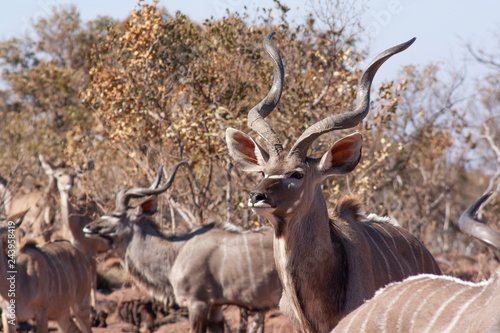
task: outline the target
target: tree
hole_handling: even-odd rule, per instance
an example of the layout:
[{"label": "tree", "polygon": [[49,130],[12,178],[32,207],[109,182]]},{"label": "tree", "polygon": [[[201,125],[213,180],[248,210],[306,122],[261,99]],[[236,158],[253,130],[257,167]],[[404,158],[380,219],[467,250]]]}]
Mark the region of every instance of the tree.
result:
[{"label": "tree", "polygon": [[[74,6],[58,7],[54,7],[51,14],[47,18],[42,17],[33,23],[33,34],[22,37],[15,37],[0,43],[0,56],[2,67],[2,77],[7,87],[0,95],[2,108],[0,115],[0,122],[7,124],[1,132],[0,151],[3,157],[14,162],[22,156],[33,156],[28,163],[35,164],[37,153],[49,153],[72,158],[75,152],[70,150],[68,138],[79,140],[83,138],[93,126],[92,116],[78,99],[78,93],[88,80],[89,63],[86,57],[91,46],[97,39],[97,35],[104,32],[105,26],[114,22],[109,18],[101,18],[83,25]],[[5,164],[0,171],[6,173]]]},{"label": "tree", "polygon": [[[230,163],[224,140],[225,127],[245,128],[247,112],[266,94],[272,80],[272,64],[261,46],[263,37],[271,31],[277,31],[275,39],[287,61],[287,87],[276,113],[271,116],[272,120],[287,125],[281,126],[282,135],[288,138],[296,137],[312,121],[332,111],[332,106],[348,108],[352,97],[351,87],[355,86],[359,71],[353,68],[360,60],[359,54],[352,49],[353,43],[339,43],[342,35],[338,33],[316,31],[313,24],[291,28],[286,22],[287,7],[276,3],[282,22],[277,27],[272,24],[272,11],[263,10],[262,24],[250,27],[237,12],[218,21],[208,20],[201,25],[190,21],[182,14],[169,15],[155,6],[141,3],[126,22],[124,32],[112,28],[92,52],[91,84],[82,96],[105,128],[113,142],[143,167],[188,158],[193,169],[193,177],[188,184],[178,184],[182,188],[191,188],[191,193],[177,208],[184,215],[199,222],[224,216],[225,194],[219,190],[224,188]],[[241,212],[235,215],[235,221],[241,220],[246,194],[242,186],[235,182],[233,191],[235,208]],[[334,80],[342,83],[342,87],[334,86]]]}]

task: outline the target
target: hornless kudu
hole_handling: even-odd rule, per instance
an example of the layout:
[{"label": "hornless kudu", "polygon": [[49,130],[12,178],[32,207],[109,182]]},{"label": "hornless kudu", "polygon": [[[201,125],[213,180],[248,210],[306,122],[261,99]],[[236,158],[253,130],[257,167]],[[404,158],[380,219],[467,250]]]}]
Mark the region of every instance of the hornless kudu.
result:
[{"label": "hornless kudu", "polygon": [[66,168],[60,167],[56,168],[46,161],[42,155],[38,156],[45,173],[55,182],[60,195],[60,213],[59,230],[55,230],[53,238],[58,238],[70,241],[75,247],[88,257],[91,263],[91,269],[93,278],[92,282],[91,297],[91,304],[95,307],[95,292],[97,284],[96,264],[94,258],[97,254],[107,251],[108,248],[106,240],[98,236],[85,235],[83,231],[84,226],[92,221],[88,213],[84,211],[80,212],[75,209],[69,200],[70,196],[69,192],[73,189],[75,177],[83,175],[87,171],[93,169],[90,163],[84,171],[71,168]]},{"label": "hornless kudu", "polygon": [[[14,333],[17,321],[25,321],[36,318],[37,333],[48,333],[48,320],[55,320],[62,332],[74,333],[79,332],[91,332],[90,317],[90,292],[92,276],[89,259],[67,241],[58,241],[45,244],[39,247],[34,241],[26,241],[16,252],[14,237],[15,222],[21,220],[25,213],[20,213],[3,222],[0,226],[0,279],[0,305],[2,309],[2,316],[4,332]],[[8,252],[4,253],[4,244],[6,238]],[[79,326],[73,321],[72,315],[76,320]]]},{"label": "hornless kudu", "polygon": [[[30,209],[24,218],[24,222],[18,231],[20,238],[29,233],[29,237],[36,240],[42,244],[50,240],[59,239],[65,239],[78,241],[82,246],[81,250],[86,254],[91,242],[93,242],[92,247],[97,249],[97,251],[106,251],[104,240],[93,241],[85,241],[81,228],[91,221],[90,214],[82,209],[77,213],[73,207],[67,208],[71,211],[70,222],[67,216],[61,219],[57,207],[57,195],[61,195],[61,189],[67,193],[73,188],[73,182],[76,176],[80,176],[85,173],[77,168],[72,168],[62,165],[55,167],[45,161],[42,155],[38,155],[43,169],[49,178],[49,183],[47,187],[43,189],[39,189],[26,193],[17,193],[13,196],[9,193],[6,194],[6,203],[5,207],[6,215],[14,215],[27,209]],[[68,211],[64,206],[66,201],[63,197],[61,203],[61,211]],[[77,223],[76,218],[80,221],[79,226],[76,226]],[[62,187],[59,183],[63,183]]]},{"label": "hornless kudu", "polygon": [[80,170],[71,168],[55,167],[44,159],[43,155],[39,155],[40,162],[45,173],[55,181],[60,197],[60,212],[61,216],[60,223],[60,229],[55,232],[58,238],[68,240],[77,248],[87,256],[92,257],[99,253],[104,252],[108,250],[106,240],[98,236],[93,236],[85,235],[82,228],[93,220],[86,211],[80,212],[70,203],[70,191],[73,190],[75,178],[82,175],[93,168],[91,163],[86,170]]},{"label": "hornless kudu", "polygon": [[[420,333],[429,332],[500,332],[500,267],[490,280],[477,283],[466,282],[452,277],[423,274],[407,278],[402,282],[394,283],[378,291],[374,297],[344,318],[332,332],[383,332],[387,333],[396,332],[416,332]],[[462,215],[459,222],[460,229],[466,233],[500,249],[500,234],[489,227],[473,220],[475,213],[483,202],[488,198],[489,194],[482,197],[468,208]]]},{"label": "hornless kudu", "polygon": [[362,136],[357,132],[338,141],[320,158],[307,157],[307,151],[314,140],[324,133],[357,126],[368,113],[371,82],[378,68],[391,56],[404,50],[412,44],[414,39],[387,50],[376,57],[363,74],[358,84],[356,110],[329,117],[309,127],[286,154],[278,137],[264,118],[274,109],[280,98],[283,86],[284,70],[280,55],[272,43],[270,34],[264,40],[264,47],[274,62],[274,80],[270,93],[248,113],[248,126],[261,136],[267,146],[261,147],[248,135],[231,127],[226,130],[226,138],[230,154],[237,165],[245,171],[262,173],[264,178],[250,195],[249,204],[256,214],[266,217],[274,228],[274,255],[283,290],[280,309],[290,319],[296,331],[313,332],[328,332],[346,315],[374,295],[375,291],[391,282],[400,281],[409,276],[424,273],[440,274],[440,270],[435,260],[422,243],[406,231],[391,224],[388,218],[364,217],[358,201],[352,198],[342,199],[337,203],[333,216],[329,217],[326,203],[321,190],[321,184],[328,177],[335,174],[346,174],[355,168],[361,157]]},{"label": "hornless kudu", "polygon": [[[168,181],[158,188],[162,171],[161,167],[155,182],[148,188],[135,188],[117,193],[115,210],[110,216],[106,215],[86,226],[84,230],[89,235],[98,235],[110,241],[110,246],[116,250],[135,284],[159,301],[166,302],[172,288],[176,300],[179,305],[188,308],[191,332],[205,332],[207,328],[215,332],[223,332],[224,327],[223,322],[222,305],[231,304],[254,311],[264,311],[278,306],[281,290],[279,279],[274,264],[272,248],[272,230],[239,231],[232,227],[222,227],[211,224],[203,227],[183,236],[175,237],[167,237],[161,234],[147,218],[156,212],[157,196],[167,190],[172,184],[178,167],[187,162],[180,162],[174,168]],[[136,208],[129,207],[130,198],[150,197]]]}]

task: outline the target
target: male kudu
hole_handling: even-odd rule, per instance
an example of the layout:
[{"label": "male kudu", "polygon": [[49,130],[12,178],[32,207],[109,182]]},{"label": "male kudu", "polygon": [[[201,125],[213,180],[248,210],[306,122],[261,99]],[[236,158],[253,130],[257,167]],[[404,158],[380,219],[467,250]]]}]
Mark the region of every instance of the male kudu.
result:
[{"label": "male kudu", "polygon": [[[175,166],[168,181],[158,188],[162,172],[160,167],[156,181],[148,188],[135,188],[119,192],[116,198],[116,208],[112,214],[103,216],[85,227],[84,231],[90,235],[98,235],[108,240],[111,247],[116,250],[135,284],[154,298],[166,303],[172,289],[176,300],[180,306],[188,308],[191,332],[205,332],[207,328],[214,332],[224,332],[222,305],[231,304],[254,311],[261,312],[277,307],[281,293],[281,287],[274,263],[272,248],[272,230],[239,231],[233,226],[229,228],[213,225],[207,225],[183,236],[175,237],[166,237],[156,229],[148,217],[156,212],[157,196],[167,190],[172,184],[178,168],[184,161]],[[130,199],[150,197],[136,208],[128,206]]]},{"label": "male kudu", "polygon": [[404,50],[412,44],[414,39],[389,49],[379,54],[363,73],[358,85],[355,110],[331,116],[309,127],[299,138],[288,153],[284,152],[280,139],[265,119],[278,103],[283,88],[284,72],[282,61],[277,49],[272,43],[270,34],[264,40],[264,47],[274,63],[274,80],[269,94],[248,113],[248,126],[262,137],[265,147],[259,145],[248,135],[231,127],[226,130],[226,138],[230,154],[238,166],[245,171],[262,173],[264,178],[250,195],[249,204],[256,214],[266,217],[274,228],[274,254],[277,268],[283,287],[280,309],[290,319],[296,331],[311,332],[328,332],[346,315],[374,295],[375,291],[393,281],[400,281],[409,276],[424,273],[440,274],[440,270],[435,260],[422,243],[405,230],[391,224],[388,219],[364,217],[359,202],[353,199],[342,199],[337,203],[333,217],[329,217],[326,203],[321,190],[321,184],[328,176],[348,173],[355,168],[361,157],[362,136],[357,132],[339,140],[320,158],[307,157],[307,152],[312,143],[322,134],[335,130],[351,128],[359,124],[368,113],[371,82],[378,68],[391,56]]}]

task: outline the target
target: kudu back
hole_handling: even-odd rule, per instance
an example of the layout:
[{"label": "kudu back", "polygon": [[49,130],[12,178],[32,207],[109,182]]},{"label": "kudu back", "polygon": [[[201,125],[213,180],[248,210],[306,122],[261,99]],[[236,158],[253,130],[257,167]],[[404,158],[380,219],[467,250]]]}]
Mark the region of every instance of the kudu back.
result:
[{"label": "kudu back", "polygon": [[[401,282],[392,284],[378,291],[374,297],[344,318],[332,332],[336,333],[347,332],[363,332],[372,333],[413,332],[417,333],[434,332],[461,332],[465,333],[480,332],[500,332],[500,266],[489,280],[476,283],[467,282],[453,277],[424,274],[411,277]],[[459,226],[462,231],[500,250],[500,233],[481,223],[474,221],[474,215],[484,201],[488,198],[490,194],[483,196],[470,206],[462,215],[459,221]]]},{"label": "kudu back", "polygon": [[339,140],[320,158],[307,157],[307,152],[312,143],[322,134],[335,130],[351,128],[359,124],[368,113],[371,82],[377,70],[387,59],[409,47],[414,39],[389,49],[379,54],[363,73],[358,85],[355,110],[327,117],[306,129],[287,154],[278,136],[265,119],[277,105],[283,88],[284,70],[280,54],[272,43],[270,34],[264,40],[264,47],[274,63],[274,80],[270,91],[266,97],[248,112],[248,126],[260,136],[265,146],[260,145],[247,134],[232,128],[227,128],[226,137],[229,153],[238,167],[245,171],[262,173],[263,179],[250,194],[249,205],[257,215],[267,217],[274,229],[274,254],[277,268],[283,287],[280,309],[290,320],[298,332],[329,332],[345,316],[373,296],[376,290],[391,282],[400,281],[409,276],[421,273],[441,274],[436,262],[425,246],[407,231],[393,225],[385,218],[367,218],[363,213],[359,202],[351,197],[338,200],[333,216],[329,216],[326,203],[321,190],[321,183],[330,176],[346,174],[355,168],[361,157],[362,135],[356,132]]},{"label": "kudu back", "polygon": [[[37,333],[48,333],[48,320],[55,320],[62,332],[69,333],[84,332],[91,333],[90,314],[90,293],[92,277],[90,263],[87,257],[67,241],[52,242],[39,246],[33,241],[26,241],[20,248],[13,250],[12,238],[16,222],[20,222],[24,215],[25,211],[9,218],[0,225],[0,290],[0,302],[4,332],[15,333],[16,323],[20,321],[36,320]],[[4,253],[4,243],[6,239],[8,243],[6,247],[10,252]]]},{"label": "kudu back", "polygon": [[[161,167],[156,179],[149,188],[135,188],[118,192],[116,200],[116,207],[112,215],[106,215],[86,226],[84,230],[88,235],[98,235],[108,240],[110,247],[117,252],[134,283],[154,298],[166,303],[172,291],[178,304],[188,308],[191,332],[205,332],[208,326],[213,332],[223,332],[224,328],[223,321],[222,306],[228,304],[236,305],[254,311],[266,311],[277,306],[282,291],[274,264],[272,248],[272,230],[241,231],[216,225],[207,225],[182,236],[166,237],[158,231],[149,217],[156,213],[157,197],[171,186],[178,168],[186,162],[181,162],[175,166],[169,179],[158,188],[162,173]],[[135,208],[128,205],[131,198],[148,198]]]}]

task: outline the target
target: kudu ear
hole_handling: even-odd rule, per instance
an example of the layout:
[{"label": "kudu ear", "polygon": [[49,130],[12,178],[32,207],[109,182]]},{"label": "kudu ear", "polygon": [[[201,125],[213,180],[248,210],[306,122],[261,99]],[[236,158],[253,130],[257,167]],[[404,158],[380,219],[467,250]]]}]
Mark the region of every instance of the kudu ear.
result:
[{"label": "kudu ear", "polygon": [[39,158],[40,162],[42,167],[43,168],[45,173],[49,176],[51,176],[54,174],[54,170],[51,164],[45,160],[44,156],[41,154],[40,153]]},{"label": "kudu ear", "polygon": [[354,133],[339,140],[323,155],[318,166],[320,171],[325,177],[336,174],[346,174],[353,170],[357,165],[361,159],[362,137],[360,133]]},{"label": "kudu ear", "polygon": [[9,222],[14,222],[15,228],[16,229],[20,226],[23,221],[24,218],[29,209],[27,209],[23,211],[10,216],[5,219]]},{"label": "kudu ear", "polygon": [[153,195],[141,203],[138,207],[136,213],[137,216],[142,215],[152,215],[156,213],[157,211],[157,196]]},{"label": "kudu ear", "polygon": [[269,154],[261,147],[248,135],[240,131],[233,128],[228,128],[226,131],[226,140],[230,156],[232,157],[238,167],[242,170],[248,172],[254,172],[261,171],[263,167],[267,162],[269,158]]}]

